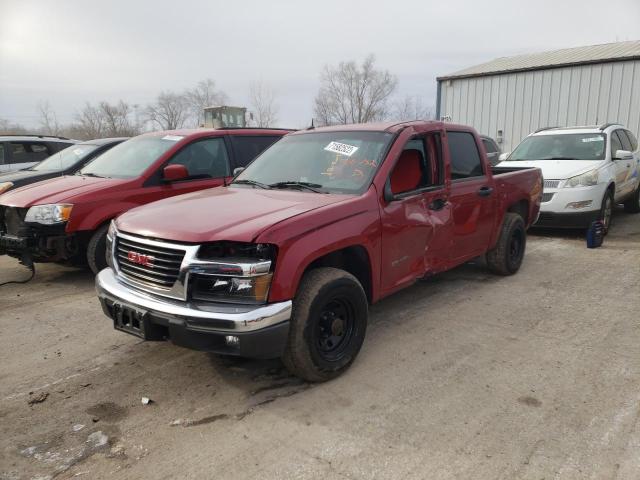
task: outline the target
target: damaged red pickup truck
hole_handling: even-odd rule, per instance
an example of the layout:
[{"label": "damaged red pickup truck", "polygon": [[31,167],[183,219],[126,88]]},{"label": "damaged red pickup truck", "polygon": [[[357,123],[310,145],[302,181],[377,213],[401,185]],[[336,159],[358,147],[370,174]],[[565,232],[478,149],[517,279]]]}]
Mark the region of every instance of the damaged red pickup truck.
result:
[{"label": "damaged red pickup truck", "polygon": [[112,222],[108,236],[109,266],[95,278],[103,309],[118,329],[149,340],[169,340],[180,345],[201,350],[257,358],[280,357],[293,373],[310,381],[325,381],[338,375],[351,365],[365,340],[369,305],[413,283],[419,278],[447,270],[485,253],[490,270],[506,276],[519,270],[525,250],[527,228],[537,219],[542,191],[541,172],[536,168],[502,169],[490,166],[479,136],[472,128],[439,122],[410,122],[393,124],[371,124],[321,128],[289,134],[258,157],[227,187],[187,194],[131,210]]}]

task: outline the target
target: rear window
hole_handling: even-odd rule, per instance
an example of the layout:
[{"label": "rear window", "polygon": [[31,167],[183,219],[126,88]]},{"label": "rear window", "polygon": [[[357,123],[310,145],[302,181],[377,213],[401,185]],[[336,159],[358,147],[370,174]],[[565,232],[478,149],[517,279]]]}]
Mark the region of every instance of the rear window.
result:
[{"label": "rear window", "polygon": [[554,134],[536,135],[525,138],[509,156],[508,161],[543,160],[603,160],[605,156],[606,139],[604,134],[598,133],[583,133],[579,134]]}]

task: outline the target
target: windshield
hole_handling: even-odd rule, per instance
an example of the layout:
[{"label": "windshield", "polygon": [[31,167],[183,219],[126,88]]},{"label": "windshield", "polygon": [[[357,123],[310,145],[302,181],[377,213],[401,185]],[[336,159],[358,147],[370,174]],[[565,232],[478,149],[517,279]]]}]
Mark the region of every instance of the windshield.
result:
[{"label": "windshield", "polygon": [[163,154],[173,146],[179,140],[183,138],[178,136],[156,137],[141,136],[128,140],[112,148],[92,161],[78,172],[81,175],[87,175],[111,178],[134,178],[139,176]]},{"label": "windshield", "polygon": [[508,161],[527,160],[601,160],[605,158],[605,134],[594,133],[578,134],[538,135],[528,137],[521,142],[508,158]]},{"label": "windshield", "polygon": [[67,148],[49,157],[31,168],[30,170],[39,171],[63,171],[74,166],[83,160],[87,155],[96,150],[99,146],[87,144],[79,144]]},{"label": "windshield", "polygon": [[301,184],[306,184],[322,192],[355,194],[360,193],[368,187],[392,137],[391,133],[375,132],[309,132],[285,137],[269,148],[253,161],[237,178],[233,183],[250,184],[264,188],[295,188]]}]

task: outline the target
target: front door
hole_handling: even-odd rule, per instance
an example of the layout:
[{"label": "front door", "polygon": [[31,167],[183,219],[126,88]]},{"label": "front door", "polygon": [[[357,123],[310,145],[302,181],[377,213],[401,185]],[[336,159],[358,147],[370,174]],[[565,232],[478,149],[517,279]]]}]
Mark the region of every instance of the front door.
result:
[{"label": "front door", "polygon": [[419,136],[408,141],[388,180],[394,199],[383,206],[381,210],[382,236],[382,294],[386,295],[412,282],[430,272],[435,272],[445,268],[448,259],[446,254],[452,225],[451,218],[451,209],[447,197],[439,138],[435,133],[424,136]]}]

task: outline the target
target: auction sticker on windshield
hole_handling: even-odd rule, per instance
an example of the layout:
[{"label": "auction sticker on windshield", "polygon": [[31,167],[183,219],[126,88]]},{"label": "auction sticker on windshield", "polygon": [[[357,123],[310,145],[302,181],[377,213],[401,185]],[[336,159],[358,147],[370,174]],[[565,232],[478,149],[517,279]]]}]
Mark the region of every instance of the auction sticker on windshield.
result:
[{"label": "auction sticker on windshield", "polygon": [[341,154],[349,157],[353,155],[358,149],[358,147],[350,145],[337,142],[332,142],[326,146],[324,150],[339,154]]},{"label": "auction sticker on windshield", "polygon": [[176,142],[181,140],[185,137],[177,135],[167,135],[163,137],[162,136],[162,140],[167,140]]},{"label": "auction sticker on windshield", "polygon": [[604,141],[603,137],[599,136],[595,137],[591,137],[583,138],[581,140],[583,143],[596,142]]}]

